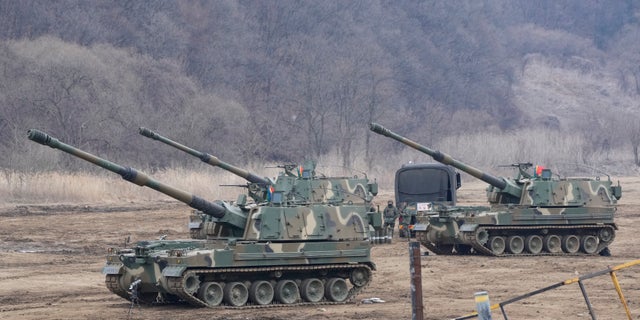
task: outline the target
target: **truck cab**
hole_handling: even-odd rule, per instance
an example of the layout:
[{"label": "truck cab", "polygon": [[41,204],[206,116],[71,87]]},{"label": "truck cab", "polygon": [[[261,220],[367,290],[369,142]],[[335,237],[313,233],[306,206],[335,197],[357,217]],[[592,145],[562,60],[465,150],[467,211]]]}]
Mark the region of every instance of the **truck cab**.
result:
[{"label": "truck cab", "polygon": [[[401,210],[400,225],[400,236],[405,237],[409,235],[414,236],[413,228],[416,218],[418,203],[439,203],[449,205],[456,205],[456,191],[461,185],[460,174],[451,167],[440,163],[420,163],[418,164],[406,164],[396,171],[395,178],[395,199],[399,210]],[[409,224],[403,223],[403,219],[410,219]]]}]

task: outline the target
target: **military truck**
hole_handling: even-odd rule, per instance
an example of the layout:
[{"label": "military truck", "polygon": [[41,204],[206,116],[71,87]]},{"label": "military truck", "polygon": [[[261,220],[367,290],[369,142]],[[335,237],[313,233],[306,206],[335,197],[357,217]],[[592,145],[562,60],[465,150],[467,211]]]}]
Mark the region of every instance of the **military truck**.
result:
[{"label": "military truck", "polygon": [[[107,288],[118,296],[147,304],[185,302],[195,306],[210,307],[224,306],[233,307],[346,303],[354,297],[370,282],[375,265],[370,256],[369,225],[381,224],[368,211],[378,186],[365,177],[346,180],[313,181],[311,173],[302,171],[300,179],[284,174],[268,187],[267,201],[252,204],[210,201],[160,182],[135,169],[117,164],[71,146],[41,131],[28,130],[28,138],[33,141],[62,151],[120,175],[124,180],[156,190],[184,203],[210,217],[206,239],[166,240],[143,240],[130,247],[109,247],[103,272]],[[312,190],[325,190],[321,194]]]},{"label": "military truck", "polygon": [[410,163],[403,166],[395,172],[395,198],[398,208],[401,212],[399,219],[399,237],[415,237],[414,227],[419,209],[427,208],[430,203],[438,203],[452,205],[456,205],[456,191],[461,187],[461,181],[460,174],[451,167],[440,163]]},{"label": "military truck", "polygon": [[438,162],[449,165],[489,184],[487,191],[489,206],[453,206],[434,204],[426,214],[418,216],[414,230],[422,245],[437,254],[467,254],[471,253],[495,256],[553,255],[592,255],[609,253],[608,246],[613,242],[617,226],[614,221],[617,205],[622,193],[621,184],[615,186],[608,175],[605,181],[601,177],[587,178],[554,177],[550,169],[538,167],[531,173],[532,163],[518,163],[513,165],[518,174],[511,178],[494,176],[455,159],[449,155],[429,148],[395,133],[373,122],[370,127],[373,132],[389,137],[428,155]]}]

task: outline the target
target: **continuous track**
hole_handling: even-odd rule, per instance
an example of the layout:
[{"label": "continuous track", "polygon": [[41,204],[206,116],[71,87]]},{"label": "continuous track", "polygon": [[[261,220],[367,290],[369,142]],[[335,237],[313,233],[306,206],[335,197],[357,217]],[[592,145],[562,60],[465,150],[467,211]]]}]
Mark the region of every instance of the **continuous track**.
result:
[{"label": "continuous track", "polygon": [[[432,252],[441,255],[460,255],[472,253],[489,256],[502,257],[541,256],[588,256],[599,255],[615,239],[615,231],[613,226],[609,225],[554,225],[552,226],[484,226],[473,232],[463,232],[462,235],[466,242],[471,244],[472,251],[466,252],[458,252],[454,251],[454,245],[438,245],[427,240],[425,232],[416,231],[416,236],[422,245]],[[497,233],[502,235],[506,232],[521,231],[525,232],[545,229],[551,232],[558,230],[566,231],[569,230],[578,230],[583,231],[587,230],[597,234],[604,229],[609,230],[610,238],[606,241],[600,240],[597,248],[594,253],[585,253],[580,251],[575,253],[560,252],[558,253],[545,252],[535,253],[529,253],[525,251],[521,253],[515,254],[507,252],[497,254],[487,247],[485,243],[480,242],[477,235],[479,230],[485,231],[489,234],[496,234]],[[578,234],[581,232],[574,232],[570,234]],[[524,234],[519,234],[524,237]]]},{"label": "continuous track", "polygon": [[[212,268],[190,269],[185,272],[181,277],[168,277],[168,284],[170,289],[177,299],[194,306],[212,308],[239,309],[249,309],[283,307],[317,305],[333,305],[350,303],[357,295],[369,285],[372,274],[372,270],[368,265],[362,264],[334,264],[330,265],[304,266],[284,266],[241,268]],[[350,272],[356,269],[361,269],[365,271],[366,276],[363,282],[352,286],[349,290],[346,298],[342,301],[329,301],[326,297],[317,302],[302,301],[299,297],[295,303],[282,303],[274,299],[271,303],[262,305],[254,303],[250,300],[244,305],[240,306],[231,306],[223,303],[217,306],[213,306],[198,298],[196,294],[190,292],[184,287],[185,279],[192,276],[203,277],[213,274],[217,276],[223,276],[227,274],[232,277],[243,275],[273,273],[280,273],[284,274],[294,272],[303,277],[299,280],[306,278],[317,277],[317,274],[324,273],[328,274],[332,272]],[[110,291],[128,300],[130,299],[131,294],[126,290],[122,288],[118,285],[118,279],[119,275],[108,275],[106,279],[106,284]],[[153,301],[141,300],[141,302],[154,304],[173,303],[175,299],[171,301],[165,301],[159,300]]]}]

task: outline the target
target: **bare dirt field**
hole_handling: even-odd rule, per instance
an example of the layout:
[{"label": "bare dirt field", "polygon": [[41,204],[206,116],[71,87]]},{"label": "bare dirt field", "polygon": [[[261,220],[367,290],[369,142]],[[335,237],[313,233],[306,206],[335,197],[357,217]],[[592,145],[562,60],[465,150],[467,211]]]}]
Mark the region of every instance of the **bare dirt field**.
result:
[{"label": "bare dirt field", "polygon": [[[166,234],[169,239],[188,238],[187,220],[190,209],[176,202],[156,202],[148,204],[125,203],[121,205],[90,204],[56,205],[27,204],[17,205],[0,202],[0,319],[308,319],[411,319],[409,251],[406,240],[394,239],[394,243],[374,246],[373,257],[377,266],[372,283],[351,304],[319,307],[286,307],[241,310],[196,308],[184,305],[135,307],[129,315],[130,303],[106,290],[101,272],[106,247],[122,244],[128,236],[133,241],[156,238]],[[474,292],[488,290],[492,304],[553,284],[640,258],[640,247],[636,244],[640,229],[640,178],[622,179],[623,194],[618,211],[618,233],[611,247],[612,257],[544,257],[498,258],[475,256],[422,256],[424,319],[447,319],[472,312],[475,307]],[[577,283],[564,286],[510,305],[505,308],[510,319],[591,319]],[[609,275],[585,281],[585,286],[598,319],[627,319]],[[624,269],[617,274],[634,319],[640,319],[640,266]],[[484,184],[472,184],[460,190],[461,203],[482,203]],[[358,303],[363,299],[372,297],[383,299],[386,303],[366,304]],[[493,319],[503,319],[499,311],[494,311]]]}]

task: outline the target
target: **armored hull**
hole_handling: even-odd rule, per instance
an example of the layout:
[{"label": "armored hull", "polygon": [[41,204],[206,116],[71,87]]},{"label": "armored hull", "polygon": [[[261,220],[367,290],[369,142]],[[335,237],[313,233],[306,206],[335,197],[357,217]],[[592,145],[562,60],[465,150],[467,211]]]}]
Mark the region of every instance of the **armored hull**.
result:
[{"label": "armored hull", "polygon": [[[111,248],[103,272],[106,276],[107,287],[114,293],[128,300],[132,295],[131,287],[135,282],[136,298],[143,303],[150,303],[183,301],[193,305],[205,307],[259,305],[321,303],[345,303],[369,283],[375,266],[370,257],[370,243],[366,236],[368,232],[368,221],[362,219],[357,213],[359,206],[328,207],[323,205],[312,205],[304,207],[254,207],[249,209],[245,235],[238,238],[212,238],[205,240],[170,241],[166,240],[140,242],[132,249]],[[284,238],[300,240],[282,240]]]},{"label": "armored hull", "polygon": [[238,307],[248,305],[266,306],[276,304],[339,303],[347,302],[369,283],[374,266],[370,259],[370,247],[368,241],[303,242],[276,243],[239,241],[231,244],[227,241],[192,240],[188,241],[162,241],[140,242],[132,249],[112,250],[102,271],[106,274],[106,285],[109,290],[126,299],[131,299],[132,286],[135,282],[136,297],[139,302],[149,304],[183,301],[195,306],[209,307],[224,306]]},{"label": "armored hull", "polygon": [[417,218],[418,222],[415,226],[417,237],[424,246],[434,253],[447,255],[472,253],[496,256],[529,255],[590,255],[602,253],[613,242],[617,228],[613,221],[614,211],[604,211],[585,213],[581,210],[519,207],[506,207],[500,208],[454,206],[456,207],[440,207],[438,212],[421,212]]}]

